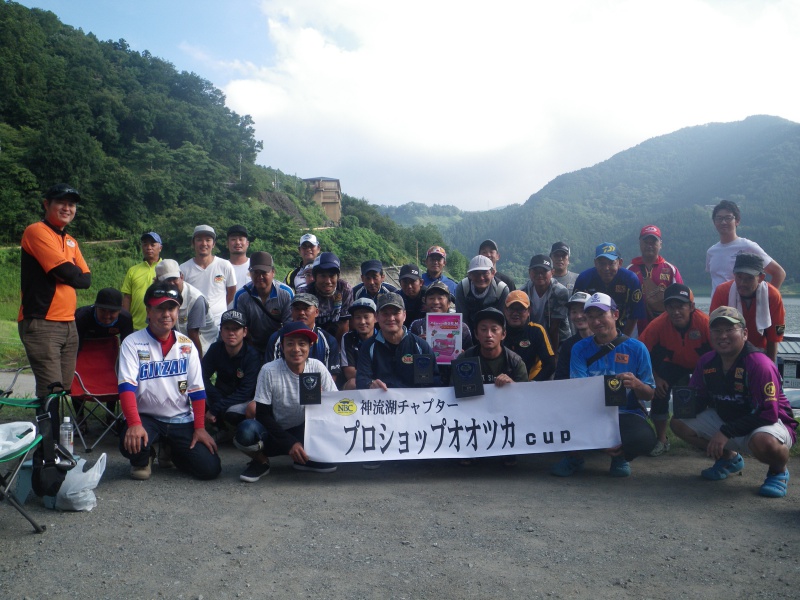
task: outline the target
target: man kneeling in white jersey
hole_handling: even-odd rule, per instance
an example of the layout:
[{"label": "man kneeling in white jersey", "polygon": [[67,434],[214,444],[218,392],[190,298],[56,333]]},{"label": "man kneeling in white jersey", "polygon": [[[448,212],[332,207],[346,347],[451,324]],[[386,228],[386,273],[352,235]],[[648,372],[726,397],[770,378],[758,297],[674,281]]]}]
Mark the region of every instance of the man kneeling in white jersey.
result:
[{"label": "man kneeling in white jersey", "polygon": [[255,393],[256,418],[243,421],[239,424],[234,439],[234,445],[253,459],[240,476],[240,480],[251,483],[256,482],[270,471],[269,457],[288,454],[294,462],[294,468],[301,471],[332,472],[336,470],[336,465],[311,461],[304,448],[305,407],[300,404],[300,376],[305,373],[320,373],[321,391],[337,391],[336,386],[330,374],[322,362],[309,357],[310,345],[317,341],[317,334],[301,321],[296,321],[283,326],[281,343],[282,357],[264,365],[260,371]]},{"label": "man kneeling in white jersey", "polygon": [[131,462],[131,478],[141,480],[150,479],[154,453],[153,444],[158,441],[167,442],[171,447],[173,465],[199,479],[215,479],[222,469],[215,442],[205,430],[205,397],[199,353],[190,338],[174,330],[182,297],[175,284],[160,282],[150,286],[145,293],[144,300],[148,321],[148,327],[128,336],[123,343],[120,352],[118,381],[121,407],[126,419],[126,428],[120,439],[120,451]]}]

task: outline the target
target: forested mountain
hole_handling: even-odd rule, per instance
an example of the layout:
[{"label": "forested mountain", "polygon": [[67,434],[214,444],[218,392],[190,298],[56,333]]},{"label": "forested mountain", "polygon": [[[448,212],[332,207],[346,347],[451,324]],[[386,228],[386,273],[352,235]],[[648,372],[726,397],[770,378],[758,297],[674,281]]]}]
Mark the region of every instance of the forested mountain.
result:
[{"label": "forested mountain", "polygon": [[711,124],[687,128],[646,141],[595,166],[557,177],[524,203],[492,211],[460,213],[458,223],[443,228],[444,237],[467,256],[474,255],[481,240],[493,237],[501,246],[501,269],[525,278],[531,255],[548,251],[552,243],[561,239],[572,247],[574,268],[590,267],[595,246],[604,240],[618,243],[626,261],[639,254],[638,233],[643,225],[652,223],[661,227],[664,237],[663,255],[678,266],[685,278],[705,294],[711,285],[704,271],[705,250],[719,239],[710,218],[711,207],[723,198],[738,202],[743,214],[739,235],[756,241],[787,269],[788,282],[800,280],[800,247],[796,242],[800,217],[800,124],[769,116],[752,116],[740,122]]},{"label": "forested mountain", "polygon": [[[146,52],[133,52],[125,41],[103,41],[61,22],[53,13],[0,0],[0,245],[17,244],[26,225],[41,218],[41,192],[61,180],[81,190],[83,200],[70,231],[82,240],[129,239],[132,254],[138,256],[138,239],[143,231],[160,231],[165,241],[164,256],[187,259],[194,225],[208,223],[223,232],[234,223],[244,223],[257,239],[250,249],[271,251],[279,265],[289,266],[297,260],[297,241],[304,230],[325,225],[325,216],[311,199],[313,193],[301,178],[254,164],[263,142],[255,140],[252,119],[227,109],[224,94],[197,74],[177,71],[171,64]],[[317,232],[325,248],[339,253],[345,267],[356,267],[364,258],[376,258],[400,265],[416,255],[418,240],[442,244],[441,233],[434,227],[401,228],[365,201],[344,196],[342,226]],[[279,148],[280,139],[270,143]]]}]

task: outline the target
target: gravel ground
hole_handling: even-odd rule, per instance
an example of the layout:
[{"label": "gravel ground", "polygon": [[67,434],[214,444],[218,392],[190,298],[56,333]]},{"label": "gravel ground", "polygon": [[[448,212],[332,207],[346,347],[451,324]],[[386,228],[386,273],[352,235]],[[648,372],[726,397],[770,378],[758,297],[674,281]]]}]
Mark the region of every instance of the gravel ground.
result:
[{"label": "gravel ground", "polygon": [[231,446],[222,447],[223,474],[217,481],[197,482],[176,471],[155,469],[151,481],[139,482],[128,479],[128,466],[111,440],[100,447],[108,453],[108,466],[97,492],[98,506],[89,513],[64,513],[46,510],[39,499],[31,496],[27,507],[48,529],[40,536],[9,506],[0,511],[0,598],[31,598],[363,598],[798,598],[800,594],[800,490],[795,482],[787,499],[773,500],[756,496],[766,468],[749,459],[743,474],[718,483],[702,481],[698,472],[710,462],[689,449],[675,449],[667,456],[635,460],[632,477],[620,480],[607,476],[609,459],[600,453],[589,455],[585,471],[567,480],[548,475],[554,455],[522,456],[515,468],[487,459],[466,468],[447,460],[386,463],[377,471],[365,471],[357,464],[343,465],[333,475],[294,472],[288,459],[274,459],[272,473],[253,485],[237,479],[247,460]]}]

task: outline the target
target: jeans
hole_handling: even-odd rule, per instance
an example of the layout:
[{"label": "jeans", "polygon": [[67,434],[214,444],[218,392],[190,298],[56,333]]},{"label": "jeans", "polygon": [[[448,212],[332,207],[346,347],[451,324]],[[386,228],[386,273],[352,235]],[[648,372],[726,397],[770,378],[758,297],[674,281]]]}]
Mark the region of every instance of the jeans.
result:
[{"label": "jeans", "polygon": [[[235,437],[235,443],[239,446],[244,447],[256,445],[259,441],[263,443],[263,450],[261,451],[265,456],[270,457],[278,456],[287,454],[287,452],[277,444],[266,428],[256,419],[246,419],[237,426]],[[302,444],[304,440],[304,424],[303,424],[284,430]],[[325,463],[309,460],[306,465],[318,467],[333,466],[329,463]]]},{"label": "jeans", "polygon": [[189,474],[198,479],[207,480],[216,478],[221,473],[221,462],[218,454],[212,454],[206,446],[198,442],[193,448],[189,449],[194,431],[194,422],[176,424],[163,422],[147,415],[140,415],[141,420],[148,437],[147,445],[137,453],[133,454],[127,452],[124,446],[125,431],[127,431],[127,423],[120,437],[120,450],[123,456],[129,459],[132,466],[137,467],[142,467],[149,464],[152,445],[159,440],[170,444],[172,451],[172,460],[178,469]]}]

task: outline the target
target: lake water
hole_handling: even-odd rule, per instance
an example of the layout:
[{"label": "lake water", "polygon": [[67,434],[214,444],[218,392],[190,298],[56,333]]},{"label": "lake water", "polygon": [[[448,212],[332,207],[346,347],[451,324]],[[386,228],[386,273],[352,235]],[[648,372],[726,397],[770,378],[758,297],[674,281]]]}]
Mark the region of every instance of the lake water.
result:
[{"label": "lake water", "polygon": [[[800,297],[792,297],[783,297],[784,306],[786,313],[786,333],[800,334]],[[695,298],[695,303],[698,308],[707,313],[710,305],[711,297],[701,297],[699,296]]]}]

